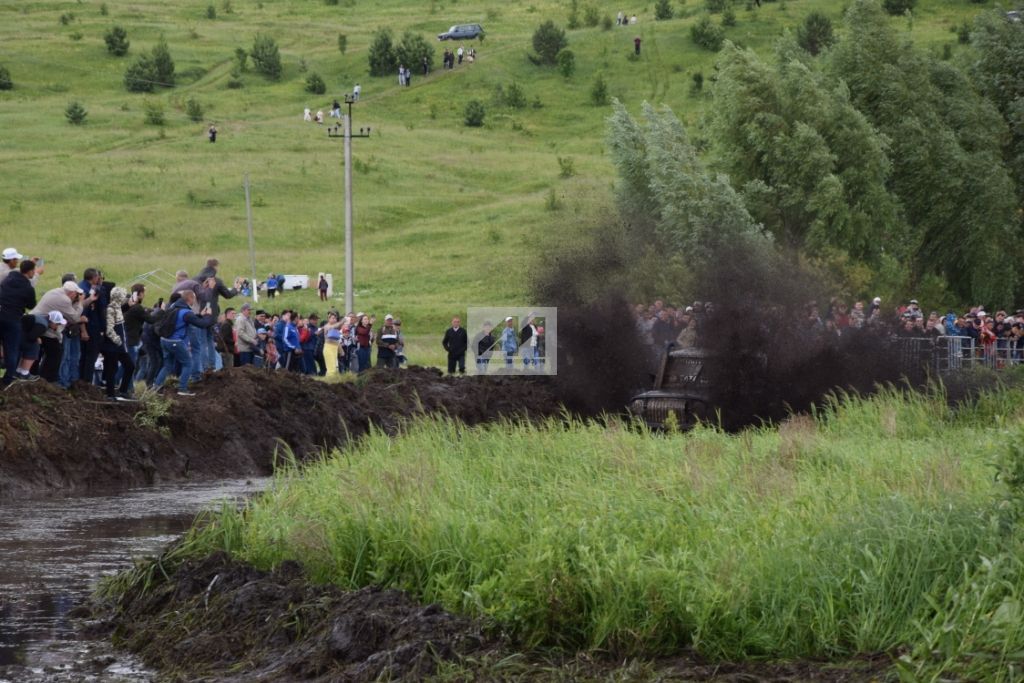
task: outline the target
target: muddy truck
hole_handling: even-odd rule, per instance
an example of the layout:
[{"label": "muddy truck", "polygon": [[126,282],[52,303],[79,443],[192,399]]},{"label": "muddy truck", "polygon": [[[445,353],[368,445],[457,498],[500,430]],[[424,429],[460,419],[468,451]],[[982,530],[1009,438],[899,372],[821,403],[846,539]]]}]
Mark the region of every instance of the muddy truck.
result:
[{"label": "muddy truck", "polygon": [[651,428],[662,429],[672,423],[681,428],[691,428],[698,422],[714,416],[711,404],[710,369],[715,360],[715,353],[703,348],[679,348],[670,343],[665,349],[656,367],[653,388],[634,397],[630,400],[629,410],[633,415],[644,420]]}]

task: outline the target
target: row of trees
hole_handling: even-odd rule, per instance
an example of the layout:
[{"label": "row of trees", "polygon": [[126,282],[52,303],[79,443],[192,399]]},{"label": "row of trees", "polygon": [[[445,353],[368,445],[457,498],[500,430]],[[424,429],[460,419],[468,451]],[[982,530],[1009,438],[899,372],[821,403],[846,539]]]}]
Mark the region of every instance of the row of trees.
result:
[{"label": "row of trees", "polygon": [[772,60],[728,43],[720,59],[707,132],[711,169],[705,168],[672,112],[644,109],[644,125],[633,120],[620,105],[610,120],[609,146],[621,180],[620,208],[635,229],[688,254],[704,254],[722,241],[749,240],[755,233],[785,249],[822,259],[839,259],[875,273],[898,271],[906,277],[898,286],[913,290],[926,281],[941,283],[948,295],[961,301],[1008,303],[1023,294],[1019,264],[1024,252],[1024,30],[993,11],[979,16],[971,34],[972,56],[962,67],[930,56],[897,33],[878,0],[855,0],[845,14],[845,30],[832,47],[815,57],[790,38],[782,40]]}]

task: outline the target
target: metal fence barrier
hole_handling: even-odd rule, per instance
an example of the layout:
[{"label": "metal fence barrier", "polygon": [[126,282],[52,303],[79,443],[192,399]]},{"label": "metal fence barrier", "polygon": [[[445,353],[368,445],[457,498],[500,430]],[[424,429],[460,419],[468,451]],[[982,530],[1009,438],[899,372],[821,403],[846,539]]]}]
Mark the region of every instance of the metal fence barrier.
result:
[{"label": "metal fence barrier", "polygon": [[972,337],[961,336],[941,336],[936,338],[933,358],[935,370],[939,372],[957,371],[982,366],[997,370],[1004,369],[1024,362],[1024,342],[1011,339],[999,339],[990,344],[976,344]]}]

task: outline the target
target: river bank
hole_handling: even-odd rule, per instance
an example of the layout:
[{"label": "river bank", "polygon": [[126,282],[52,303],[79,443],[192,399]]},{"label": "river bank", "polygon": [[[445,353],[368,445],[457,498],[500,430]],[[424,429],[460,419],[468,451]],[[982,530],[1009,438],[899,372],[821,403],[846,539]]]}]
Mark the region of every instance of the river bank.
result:
[{"label": "river bank", "polygon": [[277,457],[311,458],[369,432],[372,427],[393,434],[406,419],[419,414],[443,413],[469,424],[516,416],[539,417],[556,413],[560,407],[547,384],[538,380],[443,377],[437,369],[411,368],[398,372],[369,372],[354,382],[326,383],[290,373],[270,373],[248,368],[213,374],[195,386],[196,397],[155,397],[136,403],[108,403],[98,388],[80,384],[69,392],[43,382],[19,384],[0,394],[0,500],[29,495],[80,493],[98,489],[135,487],[178,481],[270,475]]}]

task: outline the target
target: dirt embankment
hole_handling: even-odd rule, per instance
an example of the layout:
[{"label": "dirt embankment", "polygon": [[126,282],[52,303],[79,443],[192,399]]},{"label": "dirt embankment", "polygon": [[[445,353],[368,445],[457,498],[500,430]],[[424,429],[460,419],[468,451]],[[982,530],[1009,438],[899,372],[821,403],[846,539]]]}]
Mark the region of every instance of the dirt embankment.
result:
[{"label": "dirt embankment", "polygon": [[94,387],[81,384],[69,392],[43,382],[17,384],[0,395],[0,499],[17,495],[137,486],[186,479],[266,475],[272,472],[276,450],[284,443],[301,459],[365,434],[372,425],[394,432],[402,421],[416,414],[443,413],[471,424],[509,416],[538,417],[557,413],[560,406],[544,381],[518,378],[449,378],[432,369],[418,368],[387,372],[371,372],[354,383],[329,384],[298,375],[247,368],[213,374],[195,387],[196,396],[144,403],[111,403]]},{"label": "dirt embankment", "polygon": [[92,636],[112,636],[116,644],[137,653],[166,680],[270,683],[302,681],[332,682],[421,681],[439,675],[440,680],[591,681],[713,681],[737,683],[855,682],[884,680],[893,660],[884,654],[841,663],[803,661],[780,663],[712,663],[691,654],[643,662],[586,653],[520,652],[492,625],[452,614],[435,605],[421,605],[402,592],[370,587],[348,593],[332,586],[312,585],[297,562],[284,562],[271,572],[260,571],[220,553],[174,565],[173,548],[160,564],[168,576],[154,566],[147,581],[136,580],[116,598],[79,608],[76,615],[85,618]]}]

